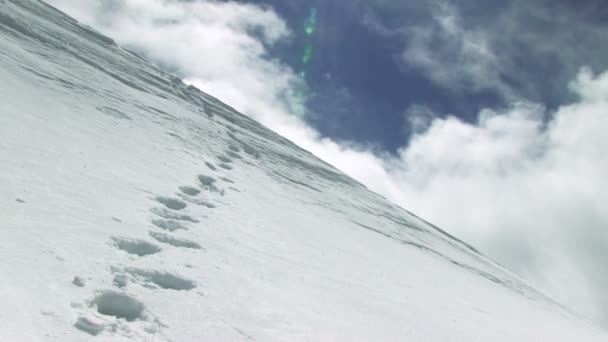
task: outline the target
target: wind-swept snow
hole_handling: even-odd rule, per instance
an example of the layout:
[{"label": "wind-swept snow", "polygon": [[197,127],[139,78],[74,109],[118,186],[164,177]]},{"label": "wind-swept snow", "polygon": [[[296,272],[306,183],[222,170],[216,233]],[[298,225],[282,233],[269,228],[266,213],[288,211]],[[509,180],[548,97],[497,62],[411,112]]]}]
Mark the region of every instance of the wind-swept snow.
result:
[{"label": "wind-swept snow", "polygon": [[607,341],[607,334],[556,303],[477,252],[474,248],[380,197],[327,164],[217,100],[188,85],[45,4],[32,0],[0,0],[0,195],[4,200],[0,208],[0,299],[0,341],[88,341],[93,339],[121,341]]}]

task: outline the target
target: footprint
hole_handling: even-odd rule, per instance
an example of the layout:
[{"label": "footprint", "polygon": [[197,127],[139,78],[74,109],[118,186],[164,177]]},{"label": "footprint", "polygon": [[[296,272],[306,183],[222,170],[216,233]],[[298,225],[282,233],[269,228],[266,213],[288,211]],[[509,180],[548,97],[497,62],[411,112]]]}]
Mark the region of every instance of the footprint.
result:
[{"label": "footprint", "polygon": [[[141,301],[130,295],[123,292],[112,290],[104,290],[97,293],[95,297],[88,302],[88,308],[78,303],[71,303],[72,307],[80,311],[74,327],[84,332],[93,336],[97,336],[105,331],[112,335],[120,335],[132,338],[135,330],[140,330],[141,332],[153,335],[159,333],[162,328],[167,326],[156,317],[150,313],[146,307]],[[157,338],[151,337],[144,340],[157,340]],[[107,340],[109,336],[105,336],[102,340]]]},{"label": "footprint", "polygon": [[232,161],[231,159],[222,155],[217,156],[218,159],[224,163],[231,163]]},{"label": "footprint", "polygon": [[[144,315],[145,306],[142,302],[126,294],[110,290],[106,290],[96,296],[91,302],[91,307],[95,307],[98,312],[103,315],[110,316],[120,319],[124,319],[129,322],[132,322],[138,320],[145,320],[145,313]],[[86,326],[85,324],[81,324],[82,326]]]},{"label": "footprint", "polygon": [[212,177],[204,175],[199,175],[198,178],[201,184],[205,186],[209,186],[216,182],[216,179]]},{"label": "footprint", "polygon": [[188,229],[179,222],[174,220],[155,219],[157,220],[152,220],[152,224],[159,228],[172,232],[181,229],[186,230]]},{"label": "footprint", "polygon": [[228,178],[224,177],[220,177],[219,179],[228,183],[234,184],[235,182]]},{"label": "footprint", "polygon": [[177,238],[167,234],[151,231],[149,233],[151,237],[162,243],[164,243],[176,247],[195,249],[202,249],[201,245],[193,241],[185,239]]},{"label": "footprint", "polygon": [[241,155],[238,154],[238,153],[231,151],[226,151],[226,154],[230,157],[234,158],[235,159],[242,159]]},{"label": "footprint", "polygon": [[216,179],[212,177],[204,175],[199,175],[198,178],[199,182],[200,182],[203,189],[208,190],[214,192],[218,192],[219,190],[215,185]]},{"label": "footprint", "polygon": [[79,276],[75,276],[72,281],[72,284],[79,287],[84,287],[86,284],[86,280],[83,278]]},{"label": "footprint", "polygon": [[182,186],[178,188],[180,189],[180,191],[190,196],[196,196],[202,192],[198,189],[193,187],[187,186]]},{"label": "footprint", "polygon": [[[154,214],[168,220],[186,221],[194,223],[196,223],[200,222],[199,220],[190,216],[191,215],[177,213],[170,211],[164,208],[152,208],[150,211]],[[192,199],[184,195],[182,195],[185,200],[187,199],[190,200]],[[177,194],[180,195],[182,194]]]},{"label": "footprint", "polygon": [[197,286],[194,281],[186,279],[178,275],[163,271],[151,270],[147,270],[135,268],[126,268],[122,270],[116,269],[112,270],[115,272],[129,275],[140,282],[153,284],[163,289],[167,289],[179,291],[185,291],[193,289]]},{"label": "footprint", "polygon": [[236,146],[232,144],[231,144],[228,146],[229,150],[230,150],[236,153],[236,152],[240,152],[240,149]]},{"label": "footprint", "polygon": [[218,165],[220,166],[220,167],[227,170],[231,170],[233,169],[232,166],[229,165],[225,163],[222,163]]},{"label": "footprint", "polygon": [[172,198],[166,197],[156,197],[156,201],[164,205],[168,208],[174,210],[181,210],[185,208],[186,208],[187,204],[184,202],[180,200]]},{"label": "footprint", "polygon": [[115,237],[111,238],[113,245],[117,248],[130,254],[136,255],[141,257],[154,254],[161,252],[161,248],[153,244],[143,240]]},{"label": "footprint", "polygon": [[214,171],[218,170],[217,169],[213,164],[209,162],[205,162],[205,165],[210,169]]}]

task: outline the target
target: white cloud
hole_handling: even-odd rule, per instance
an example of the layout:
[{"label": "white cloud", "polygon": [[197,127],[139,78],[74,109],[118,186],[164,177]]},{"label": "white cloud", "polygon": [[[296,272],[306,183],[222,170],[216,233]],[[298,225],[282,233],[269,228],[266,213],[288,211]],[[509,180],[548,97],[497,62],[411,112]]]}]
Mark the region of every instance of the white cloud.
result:
[{"label": "white cloud", "polygon": [[[267,57],[266,45],[288,38],[290,33],[284,21],[268,8],[231,2],[205,1],[125,0],[105,0],[89,1],[53,0],[49,3],[65,10],[80,20],[117,39],[119,43],[140,50],[157,63],[174,68],[190,82],[198,86],[203,90],[218,96],[245,112],[265,116],[267,111],[286,110],[301,111],[297,96],[289,92],[302,81],[281,64]],[[288,104],[292,107],[284,108]]]},{"label": "white cloud", "polygon": [[427,106],[418,104],[415,104],[408,107],[405,112],[405,119],[409,125],[402,130],[405,132],[412,132],[412,134],[424,132],[429,128],[432,123],[438,116],[434,111]]},{"label": "white cloud", "polygon": [[[572,306],[608,323],[608,295],[604,290],[608,285],[608,276],[603,276],[608,244],[608,195],[605,175],[608,168],[608,134],[608,74],[596,75],[584,68],[570,86],[580,99],[549,114],[541,105],[524,102],[514,103],[507,110],[481,110],[477,124],[468,124],[453,117],[430,119],[395,157],[364,146],[322,138],[317,131],[305,124],[298,115],[305,112],[297,93],[305,86],[293,72],[267,55],[267,45],[290,36],[285,23],[270,9],[240,3],[205,0],[194,2],[151,0],[110,0],[86,1],[52,0],[51,3],[126,44],[146,53],[150,58],[178,70],[191,82],[265,124],[390,199],[462,237]],[[442,39],[453,36],[459,54],[457,62],[442,61],[437,65],[430,57],[425,32],[418,32],[422,54],[409,56],[438,79],[451,82],[466,81],[477,87],[491,86],[496,80],[496,59],[478,33],[462,29],[454,12],[447,8],[436,18],[435,29]]]},{"label": "white cloud", "polygon": [[[604,207],[608,202],[608,193],[602,191],[608,184],[604,175],[608,169],[608,136],[604,133],[608,128],[608,72],[595,77],[588,69],[583,69],[570,88],[580,96],[579,101],[559,108],[547,123],[542,120],[546,114],[542,106],[520,103],[500,113],[487,109],[480,112],[478,122],[474,125],[465,123],[455,118],[436,119],[427,131],[414,137],[409,146],[401,150],[398,163],[390,175],[400,187],[399,203],[481,247],[492,256],[573,306],[599,319],[605,319],[608,297],[602,289],[608,284],[608,277],[601,276],[608,253],[600,249],[608,245],[608,212]],[[591,245],[603,246],[592,250]]]},{"label": "white cloud", "polygon": [[501,79],[501,63],[491,47],[487,37],[483,31],[464,28],[459,15],[457,8],[446,2],[437,2],[432,13],[432,19],[423,25],[414,26],[406,30],[407,45],[402,54],[403,67],[420,69],[430,80],[441,86],[458,91],[498,90],[500,94],[509,99],[513,96],[511,89]]},{"label": "white cloud", "polygon": [[591,0],[583,3],[562,1],[557,4],[545,1],[509,0],[463,0],[455,1],[443,0],[421,1],[359,0],[360,6],[366,9],[362,19],[369,29],[381,36],[404,42],[400,57],[401,67],[409,72],[419,72],[437,85],[460,95],[487,94],[501,97],[508,102],[523,98],[554,105],[574,100],[563,85],[576,76],[581,65],[589,65],[598,70],[608,69],[608,52],[603,43],[608,32],[608,26],[600,17],[606,3],[600,0]]}]

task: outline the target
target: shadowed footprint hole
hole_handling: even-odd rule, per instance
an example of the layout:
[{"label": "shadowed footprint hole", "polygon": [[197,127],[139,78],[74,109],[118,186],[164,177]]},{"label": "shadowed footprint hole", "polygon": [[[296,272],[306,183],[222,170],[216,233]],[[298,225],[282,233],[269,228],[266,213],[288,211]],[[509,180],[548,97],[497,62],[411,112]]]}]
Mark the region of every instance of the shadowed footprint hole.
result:
[{"label": "shadowed footprint hole", "polygon": [[209,186],[216,182],[216,179],[212,177],[204,175],[199,175],[198,178],[202,185]]},{"label": "shadowed footprint hole", "polygon": [[143,240],[124,238],[116,237],[112,237],[112,244],[119,249],[128,253],[133,254],[139,256],[145,256],[155,254],[161,252],[161,248],[153,244]]},{"label": "shadowed footprint hole", "polygon": [[203,188],[210,191],[215,192],[219,191],[219,190],[215,185],[216,179],[212,177],[204,175],[200,175],[199,174],[198,179],[200,183]]},{"label": "shadowed footprint hole", "polygon": [[210,169],[214,171],[218,170],[217,169],[213,164],[209,162],[205,162],[205,165]]},{"label": "shadowed footprint hole", "polygon": [[158,197],[157,196],[156,201],[164,205],[168,208],[174,210],[181,210],[185,208],[186,208],[187,204],[184,202],[180,200],[174,198],[164,197]]},{"label": "shadowed footprint hole", "polygon": [[218,158],[218,159],[224,163],[231,163],[232,161],[231,159],[225,156],[221,155],[220,155],[216,157]]},{"label": "shadowed footprint hole", "polygon": [[231,170],[233,169],[232,166],[229,165],[225,163],[222,163],[218,165],[220,166],[220,167],[227,170]]},{"label": "shadowed footprint hole", "polygon": [[196,196],[202,192],[198,189],[193,187],[187,186],[182,186],[178,188],[180,189],[180,191],[190,196]]},{"label": "shadowed footprint hole", "polygon": [[136,299],[126,294],[113,291],[104,291],[92,300],[91,305],[95,307],[100,314],[115,317],[119,319],[124,319],[130,322],[144,319],[144,313],[145,307],[143,303]]}]

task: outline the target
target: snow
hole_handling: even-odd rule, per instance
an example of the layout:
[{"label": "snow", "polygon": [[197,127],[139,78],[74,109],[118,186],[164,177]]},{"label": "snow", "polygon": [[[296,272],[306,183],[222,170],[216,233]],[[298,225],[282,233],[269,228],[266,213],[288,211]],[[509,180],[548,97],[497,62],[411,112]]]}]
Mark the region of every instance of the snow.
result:
[{"label": "snow", "polygon": [[0,299],[0,341],[10,341],[490,341],[607,341],[608,334],[583,318],[555,302],[477,252],[474,248],[380,197],[319,159],[213,98],[184,83],[41,2],[30,0],[0,0],[0,196],[5,199],[0,206]]}]

